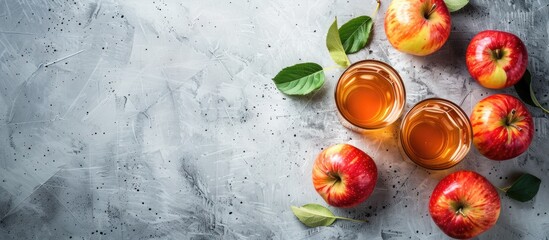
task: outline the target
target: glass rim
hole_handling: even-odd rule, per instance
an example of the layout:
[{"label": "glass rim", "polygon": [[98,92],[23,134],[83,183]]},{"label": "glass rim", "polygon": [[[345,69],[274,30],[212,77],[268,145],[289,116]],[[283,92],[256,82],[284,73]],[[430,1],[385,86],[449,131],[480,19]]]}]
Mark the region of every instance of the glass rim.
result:
[{"label": "glass rim", "polygon": [[[408,110],[404,116],[399,128],[399,138],[398,142],[401,150],[408,159],[414,163],[424,168],[431,170],[445,170],[453,167],[458,164],[464,160],[466,155],[470,152],[473,140],[473,136],[472,125],[468,116],[465,112],[461,107],[450,100],[438,97],[433,97],[424,99],[416,103],[413,107]],[[406,122],[407,118],[412,111],[416,109],[422,103],[426,102],[429,101],[440,101],[448,104],[454,109],[456,109],[461,118],[465,119],[465,121],[468,127],[469,141],[467,153],[458,161],[452,161],[450,165],[442,167],[430,166],[426,165],[421,162],[414,161],[409,155],[403,145],[403,141],[402,133],[404,128],[403,127]]]},{"label": "glass rim", "polygon": [[[399,73],[389,64],[382,61],[371,59],[365,59],[356,62],[348,66],[345,70],[340,76],[335,86],[334,95],[334,99],[338,113],[346,122],[359,129],[364,130],[376,130],[384,128],[392,124],[398,120],[403,114],[406,103],[406,91],[404,83]],[[375,63],[381,65],[389,70],[396,76],[395,80],[402,90],[403,96],[403,102],[402,107],[398,110],[399,112],[393,120],[388,122],[386,125],[379,127],[370,127],[366,126],[358,125],[349,120],[342,112],[342,110],[338,102],[337,96],[338,94],[338,89],[344,75],[349,71],[355,67],[360,64],[366,63],[369,62]]]}]

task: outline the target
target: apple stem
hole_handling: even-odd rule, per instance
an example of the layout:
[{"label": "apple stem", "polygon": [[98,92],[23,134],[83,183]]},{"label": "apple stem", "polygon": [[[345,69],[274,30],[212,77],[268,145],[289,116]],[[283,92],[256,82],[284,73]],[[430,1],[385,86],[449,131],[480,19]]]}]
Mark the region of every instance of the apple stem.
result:
[{"label": "apple stem", "polygon": [[341,177],[339,175],[332,173],[334,172],[329,171],[325,173],[327,174],[327,175],[335,180],[334,183],[335,184],[341,181]]},{"label": "apple stem", "polygon": [[514,124],[511,124],[509,125],[515,128],[520,131],[522,131],[522,128]]},{"label": "apple stem", "polygon": [[437,6],[436,2],[435,4],[433,4],[431,8],[427,14],[426,13],[425,17],[427,20],[431,14],[436,10]]},{"label": "apple stem", "polygon": [[495,51],[494,49],[493,56],[493,57],[497,60],[501,59],[503,56],[503,51],[500,50],[502,49],[496,49]]},{"label": "apple stem", "polygon": [[459,214],[463,216],[463,217],[467,217],[463,212],[461,206],[456,212],[456,214]]},{"label": "apple stem", "polygon": [[506,125],[509,126],[513,127],[520,131],[522,131],[522,128],[516,125],[514,122],[516,122],[517,119],[515,119],[516,109],[512,109],[510,114],[508,116],[506,120]]}]

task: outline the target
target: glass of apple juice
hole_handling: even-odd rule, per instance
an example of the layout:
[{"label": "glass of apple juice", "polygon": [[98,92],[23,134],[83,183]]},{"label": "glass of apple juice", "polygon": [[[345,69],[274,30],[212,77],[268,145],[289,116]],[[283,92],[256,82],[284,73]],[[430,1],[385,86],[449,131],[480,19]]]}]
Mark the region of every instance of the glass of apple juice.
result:
[{"label": "glass of apple juice", "polygon": [[400,76],[391,66],[383,62],[375,60],[364,60],[353,64],[341,75],[337,84],[335,92],[335,98],[339,119],[344,126],[354,131],[361,133],[385,127],[396,121],[401,116],[405,103],[405,90],[404,85]]},{"label": "glass of apple juice", "polygon": [[401,152],[404,157],[425,168],[435,170],[440,170],[449,168],[455,165],[461,161],[469,151],[472,139],[472,128],[468,117],[460,107],[450,101],[439,98],[430,98],[419,102],[406,114],[401,124],[399,132],[399,144]]}]

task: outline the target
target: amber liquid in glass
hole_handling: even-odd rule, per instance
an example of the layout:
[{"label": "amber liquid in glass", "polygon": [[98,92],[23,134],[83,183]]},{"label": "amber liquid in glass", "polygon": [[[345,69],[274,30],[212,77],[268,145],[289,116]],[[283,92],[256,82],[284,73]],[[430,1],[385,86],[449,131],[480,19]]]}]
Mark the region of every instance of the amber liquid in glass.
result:
[{"label": "amber liquid in glass", "polygon": [[449,101],[442,99],[428,99],[416,104],[409,112],[403,120],[400,132],[401,148],[407,157],[419,165],[429,169],[445,169],[453,166],[461,161],[469,151],[471,142],[472,133],[472,129],[467,116],[458,106]]},{"label": "amber liquid in glass", "polygon": [[398,119],[403,109],[405,98],[404,88],[401,80],[396,71],[386,64],[375,60],[366,60],[352,65],[341,77],[336,88],[336,103],[343,122],[352,127],[360,129],[374,129],[384,127]]}]

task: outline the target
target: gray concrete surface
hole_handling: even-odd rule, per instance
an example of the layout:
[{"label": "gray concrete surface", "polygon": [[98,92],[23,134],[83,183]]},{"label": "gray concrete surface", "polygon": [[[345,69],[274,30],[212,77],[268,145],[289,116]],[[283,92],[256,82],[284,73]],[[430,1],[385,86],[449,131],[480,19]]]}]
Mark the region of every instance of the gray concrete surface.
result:
[{"label": "gray concrete surface", "polygon": [[[360,15],[372,15],[375,0],[325,1],[265,1],[85,0],[81,1],[43,0],[1,0],[0,5],[0,239],[406,239],[442,239],[447,238],[430,219],[427,204],[432,189],[445,175],[460,169],[476,170],[497,186],[505,186],[519,172],[529,172],[543,179],[540,192],[532,202],[520,203],[501,195],[502,209],[497,225],[477,239],[545,239],[549,236],[548,191],[549,174],[548,117],[538,109],[530,108],[536,123],[535,139],[528,152],[510,161],[498,162],[485,159],[474,149],[463,162],[446,171],[428,171],[402,159],[396,144],[396,124],[373,134],[359,135],[344,128],[337,120],[333,96],[334,87],[342,69],[327,71],[326,84],[316,93],[303,97],[288,97],[278,91],[270,79],[283,67],[306,61],[316,62],[325,67],[333,66],[324,44],[326,31],[336,16],[341,23]],[[449,41],[439,52],[427,57],[415,57],[398,52],[389,45],[383,29],[383,17],[390,1],[383,1],[371,42],[367,48],[350,57],[352,62],[367,58],[382,60],[393,65],[402,76],[408,93],[406,109],[426,97],[443,97],[458,103],[469,113],[476,102],[494,92],[514,93],[514,89],[490,92],[474,82],[464,65],[464,52],[469,40],[480,30],[495,29],[513,32],[523,39],[529,51],[529,68],[534,76],[534,87],[541,102],[548,106],[549,20],[549,3],[541,0],[511,1],[472,0],[471,5],[452,15],[452,31]],[[340,221],[329,227],[307,229],[292,215],[289,206],[324,202],[311,185],[312,162],[322,148],[342,142],[355,145],[373,156],[379,170],[379,180],[372,196],[354,209],[331,209],[338,215],[371,220],[363,224]]]}]

